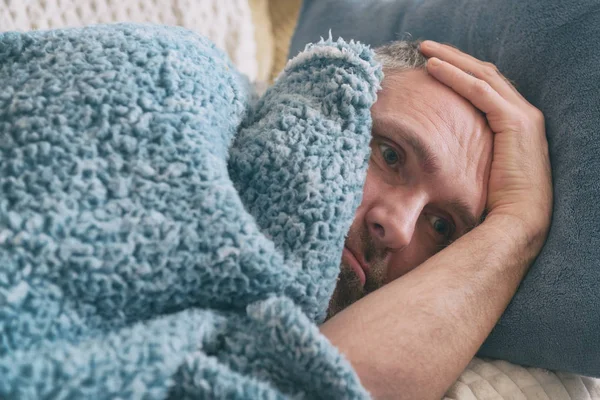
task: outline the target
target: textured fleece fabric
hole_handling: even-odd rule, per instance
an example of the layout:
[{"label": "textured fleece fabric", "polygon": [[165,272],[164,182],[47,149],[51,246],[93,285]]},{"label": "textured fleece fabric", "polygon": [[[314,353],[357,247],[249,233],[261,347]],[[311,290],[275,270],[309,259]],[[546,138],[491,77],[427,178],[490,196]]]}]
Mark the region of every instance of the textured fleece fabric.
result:
[{"label": "textured fleece fabric", "polygon": [[401,38],[430,39],[450,43],[480,59],[495,63],[503,74],[516,83],[520,92],[545,115],[554,187],[554,208],[552,224],[546,244],[524,280],[510,305],[481,349],[478,355],[503,359],[519,364],[600,377],[600,89],[600,1],[591,0],[305,0],[290,52],[293,56],[308,43],[328,33],[376,46]]},{"label": "textured fleece fabric", "polygon": [[316,323],[322,320],[337,277],[344,238],[360,200],[369,154],[370,112],[382,74],[369,49],[361,44],[325,41],[312,46],[290,63],[275,85],[251,108],[248,84],[211,42],[181,28],[115,25],[80,29],[0,34],[0,323],[0,399],[80,398],[95,399],[155,399],[214,398],[247,399],[311,398],[336,399],[369,397],[349,364],[319,332]]}]

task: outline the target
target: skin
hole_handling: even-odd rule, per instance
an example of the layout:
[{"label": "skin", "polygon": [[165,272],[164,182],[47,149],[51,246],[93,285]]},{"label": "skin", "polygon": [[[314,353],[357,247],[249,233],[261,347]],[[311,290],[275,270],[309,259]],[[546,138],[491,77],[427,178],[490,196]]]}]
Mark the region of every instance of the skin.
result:
[{"label": "skin", "polygon": [[372,153],[364,188],[363,198],[347,237],[342,259],[342,273],[329,310],[331,316],[365,295],[404,275],[474,227],[484,210],[491,162],[493,137],[485,118],[472,104],[423,70],[411,70],[403,72],[387,73],[376,103],[372,108],[373,128]]},{"label": "skin", "polygon": [[493,135],[493,150],[488,182],[486,208],[488,212],[485,221],[406,274],[359,300],[330,319],[320,327],[322,333],[344,354],[354,367],[363,384],[375,398],[414,399],[439,399],[457,378],[475,354],[505,309],[530,265],[543,246],[550,224],[552,205],[552,190],[550,168],[543,114],[520,95],[502,76],[493,65],[479,61],[453,48],[426,40],[420,49],[428,58],[427,71],[431,76],[464,98],[484,113]]}]

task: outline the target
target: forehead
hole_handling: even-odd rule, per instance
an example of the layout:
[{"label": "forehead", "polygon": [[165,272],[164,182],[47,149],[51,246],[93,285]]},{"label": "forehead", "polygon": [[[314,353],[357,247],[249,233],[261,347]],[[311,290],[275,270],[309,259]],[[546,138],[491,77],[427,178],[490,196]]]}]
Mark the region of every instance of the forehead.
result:
[{"label": "forehead", "polygon": [[[475,144],[489,139],[489,130],[484,116],[467,100],[457,94],[450,88],[428,75],[425,70],[412,70],[407,72],[387,74],[382,83],[382,89],[378,94],[378,100],[373,107],[374,116],[393,117],[400,119],[405,123],[415,123],[431,129],[427,132],[423,132],[423,136],[442,135],[445,141],[452,139],[458,142],[465,143],[469,142]],[[435,136],[430,140],[436,140]]]},{"label": "forehead", "polygon": [[440,164],[440,171],[427,179],[440,197],[447,199],[454,197],[469,203],[475,213],[480,214],[485,206],[485,194],[487,190],[487,182],[491,160],[492,136],[484,116],[469,102],[444,85],[428,75],[424,70],[414,70],[385,76],[376,104],[372,107],[373,127],[375,132],[383,131],[392,138],[407,143],[417,138],[431,153]]}]

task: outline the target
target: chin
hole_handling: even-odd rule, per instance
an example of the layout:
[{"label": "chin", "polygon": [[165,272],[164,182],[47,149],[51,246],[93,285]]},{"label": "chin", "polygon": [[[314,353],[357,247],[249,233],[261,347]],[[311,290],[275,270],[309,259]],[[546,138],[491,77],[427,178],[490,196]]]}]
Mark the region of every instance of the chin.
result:
[{"label": "chin", "polygon": [[351,267],[342,263],[336,287],[329,303],[327,314],[327,319],[329,319],[364,296],[366,294],[363,286]]}]

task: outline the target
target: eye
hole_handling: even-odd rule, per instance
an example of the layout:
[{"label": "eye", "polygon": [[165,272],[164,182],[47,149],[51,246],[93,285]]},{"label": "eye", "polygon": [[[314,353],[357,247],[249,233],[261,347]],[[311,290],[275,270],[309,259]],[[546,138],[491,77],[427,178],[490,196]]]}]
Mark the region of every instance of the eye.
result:
[{"label": "eye", "polygon": [[454,227],[452,223],[445,219],[434,215],[430,215],[429,219],[435,232],[449,241],[454,233]]},{"label": "eye", "polygon": [[391,147],[383,143],[379,143],[379,149],[381,153],[383,159],[388,165],[393,166],[400,162],[400,156],[396,150],[395,150]]}]

